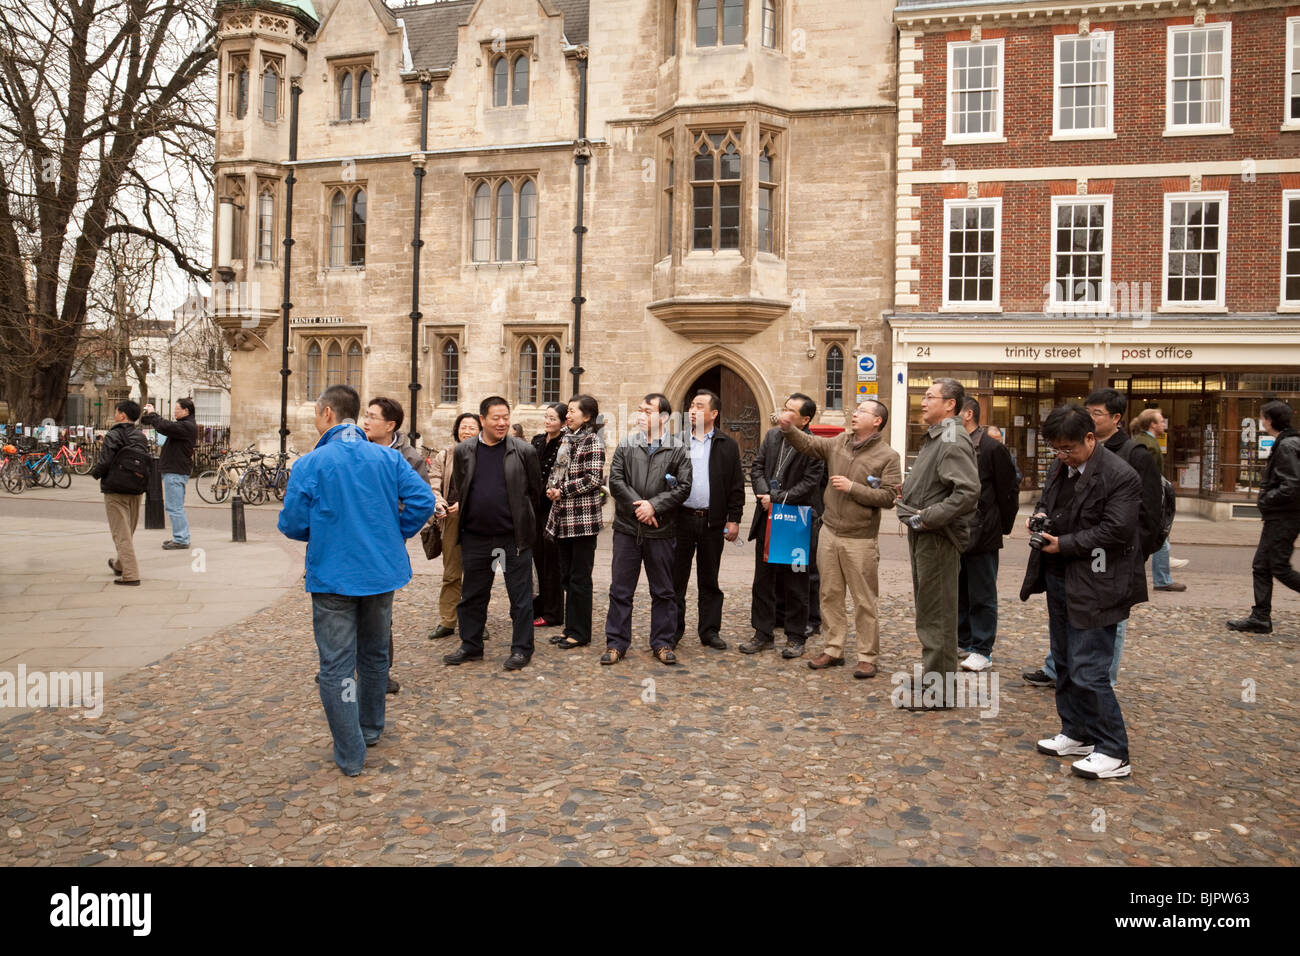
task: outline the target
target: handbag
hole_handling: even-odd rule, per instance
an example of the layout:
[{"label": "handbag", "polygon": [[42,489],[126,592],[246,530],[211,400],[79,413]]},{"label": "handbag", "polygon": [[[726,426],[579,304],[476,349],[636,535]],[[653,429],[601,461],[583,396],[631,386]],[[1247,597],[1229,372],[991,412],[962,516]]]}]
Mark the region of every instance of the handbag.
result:
[{"label": "handbag", "polygon": [[432,560],[441,555],[443,548],[441,530],[438,520],[434,519],[428,523],[421,529],[420,536],[423,549],[427,559]]},{"label": "handbag", "polygon": [[767,518],[766,540],[763,559],[770,564],[790,565],[806,569],[810,562],[812,507],[808,505],[794,506],[773,502]]}]

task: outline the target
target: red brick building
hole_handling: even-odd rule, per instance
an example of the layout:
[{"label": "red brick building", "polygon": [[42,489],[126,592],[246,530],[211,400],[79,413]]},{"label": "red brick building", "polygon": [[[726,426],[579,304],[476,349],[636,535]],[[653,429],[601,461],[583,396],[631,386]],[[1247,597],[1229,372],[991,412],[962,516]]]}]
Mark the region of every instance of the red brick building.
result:
[{"label": "red brick building", "polygon": [[900,32],[895,310],[890,315],[894,408],[894,441],[916,453],[920,395],[933,376],[951,373],[979,395],[986,420],[1001,426],[1026,475],[1026,488],[1037,487],[1051,457],[1036,432],[1048,409],[1109,385],[1129,395],[1130,415],[1159,404],[1169,421],[1167,475],[1194,509],[1225,518],[1249,503],[1261,469],[1259,440],[1245,423],[1269,397],[1300,400],[1300,7],[1271,2],[1194,3],[1145,0],[1091,4],[901,0],[893,15]]}]

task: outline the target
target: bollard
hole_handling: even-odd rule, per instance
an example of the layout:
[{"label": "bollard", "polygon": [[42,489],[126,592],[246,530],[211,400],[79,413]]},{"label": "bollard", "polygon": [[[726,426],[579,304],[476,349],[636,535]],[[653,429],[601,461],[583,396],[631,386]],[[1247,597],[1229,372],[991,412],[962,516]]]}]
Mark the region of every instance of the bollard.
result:
[{"label": "bollard", "polygon": [[164,503],[159,459],[153,457],[151,461],[149,479],[145,495],[144,526],[146,530],[160,530],[166,528]]},{"label": "bollard", "polygon": [[232,497],[231,511],[232,529],[232,542],[246,542],[244,502],[237,488]]}]

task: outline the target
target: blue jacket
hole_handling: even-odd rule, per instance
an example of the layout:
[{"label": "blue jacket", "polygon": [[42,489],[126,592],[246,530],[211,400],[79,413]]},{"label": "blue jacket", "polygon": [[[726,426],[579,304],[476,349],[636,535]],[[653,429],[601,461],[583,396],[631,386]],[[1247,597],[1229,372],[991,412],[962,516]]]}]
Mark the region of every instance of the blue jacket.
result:
[{"label": "blue jacket", "polygon": [[435,509],[436,499],[431,489],[397,450],[369,442],[362,428],[346,422],[325,432],[313,451],[297,461],[292,468],[278,522],[279,530],[287,537],[308,542],[306,557],[306,591],[361,596],[385,593],[403,587],[413,576],[404,540],[418,533]]}]

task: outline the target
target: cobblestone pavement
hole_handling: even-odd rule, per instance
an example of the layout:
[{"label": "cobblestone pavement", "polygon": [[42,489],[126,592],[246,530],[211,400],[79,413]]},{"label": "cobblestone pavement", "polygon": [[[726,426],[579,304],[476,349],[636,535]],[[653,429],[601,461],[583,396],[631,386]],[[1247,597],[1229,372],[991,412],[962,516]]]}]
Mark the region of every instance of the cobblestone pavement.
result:
[{"label": "cobblestone pavement", "polygon": [[[1127,781],[1088,782],[1070,775],[1067,761],[1038,755],[1033,742],[1058,730],[1052,692],[1022,684],[1019,670],[1042,662],[1046,614],[1040,598],[1023,605],[1003,586],[997,715],[981,719],[978,709],[915,715],[890,705],[890,673],[910,670],[920,656],[902,586],[884,585],[881,677],[855,682],[850,667],[815,673],[772,652],[746,658],[734,649],[748,634],[747,550],[727,556],[726,653],[699,647],[689,630],[676,668],[660,666],[647,652],[648,604],[643,583],[634,620],[639,637],[627,662],[599,667],[599,647],[560,653],[539,633],[538,654],[523,672],[505,673],[505,592],[496,591],[485,662],[448,669],[438,659],[457,643],[424,639],[436,605],[429,564],[394,604],[399,696],[389,698],[388,729],[358,779],[337,772],[315,685],[309,601],[300,593],[116,681],[98,720],[47,709],[0,723],[0,863],[257,865],[466,863],[559,864],[1197,864],[1293,864],[1300,839],[1297,673],[1300,616],[1289,602],[1268,638],[1226,632],[1221,609],[1166,601],[1140,607],[1132,617],[1119,694],[1132,743],[1134,775]],[[1007,560],[1003,577],[1014,580],[1023,563]],[[607,540],[596,564],[607,582]],[[1232,551],[1231,561],[1248,564],[1248,551]]]}]

